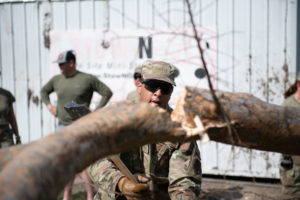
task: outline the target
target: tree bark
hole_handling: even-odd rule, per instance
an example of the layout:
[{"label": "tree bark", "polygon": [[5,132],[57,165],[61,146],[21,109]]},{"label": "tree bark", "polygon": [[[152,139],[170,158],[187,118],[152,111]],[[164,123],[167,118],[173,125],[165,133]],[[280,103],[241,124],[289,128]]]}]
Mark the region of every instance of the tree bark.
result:
[{"label": "tree bark", "polygon": [[69,126],[27,146],[20,150],[16,149],[9,151],[13,157],[4,167],[0,172],[0,199],[6,200],[16,199],[20,200],[45,199],[51,200],[56,199],[58,194],[65,185],[71,178],[91,164],[101,158],[129,150],[148,143],[156,143],[160,141],[172,140],[181,140],[186,139],[186,135],[178,123],[171,121],[169,113],[161,109],[155,108],[145,103],[132,104],[132,102],[127,102],[116,104],[99,110],[81,118]]},{"label": "tree bark", "polygon": [[13,160],[15,156],[21,152],[24,148],[28,146],[27,144],[21,144],[23,145],[10,146],[12,147],[0,149],[0,173],[1,171],[5,166],[8,163],[12,160]]},{"label": "tree bark", "polygon": [[[300,112],[300,108],[278,106],[266,103],[248,94],[220,92],[215,92],[228,119],[230,119],[230,124],[224,123],[224,117],[218,113],[216,107],[209,90],[187,87],[178,100],[176,107],[171,117],[166,111],[152,107],[148,104],[127,102],[119,103],[99,110],[81,118],[65,128],[30,144],[9,149],[0,150],[0,161],[2,166],[0,170],[0,199],[16,199],[21,200],[30,199],[55,199],[60,191],[71,178],[97,160],[104,157],[126,151],[145,144],[167,141],[179,142],[198,139],[206,130],[211,140],[245,147],[291,154],[300,155]],[[232,135],[228,134],[228,124],[232,127]],[[199,118],[203,124],[199,123]]]},{"label": "tree bark", "polygon": [[181,121],[183,125],[192,128],[197,127],[193,119],[198,115],[211,140],[228,144],[268,151],[272,151],[289,154],[300,155],[300,108],[292,107],[285,107],[267,103],[249,94],[243,93],[233,93],[216,91],[216,94],[225,112],[229,118],[232,129],[232,135],[229,135],[227,125],[220,114],[216,112],[216,107],[211,94],[209,90],[190,87],[186,87],[185,91],[179,98],[175,109],[172,115],[173,120]]}]

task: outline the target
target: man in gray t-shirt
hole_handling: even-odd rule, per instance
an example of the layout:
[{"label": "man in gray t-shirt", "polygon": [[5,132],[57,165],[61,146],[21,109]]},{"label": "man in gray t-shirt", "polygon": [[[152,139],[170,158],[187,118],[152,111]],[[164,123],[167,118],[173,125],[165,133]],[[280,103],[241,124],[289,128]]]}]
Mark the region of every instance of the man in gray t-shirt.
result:
[{"label": "man in gray t-shirt", "polygon": [[[76,68],[76,58],[72,51],[67,51],[61,53],[58,57],[57,62],[60,68],[62,74],[54,76],[49,82],[45,84],[41,90],[41,95],[42,101],[46,104],[48,109],[53,115],[58,117],[59,125],[67,125],[73,122],[72,117],[65,111],[64,106],[67,102],[73,101],[79,104],[84,104],[89,108],[92,97],[94,91],[98,92],[102,97],[96,109],[105,106],[111,97],[112,96],[112,92],[109,87],[99,80],[96,76],[82,72],[78,71]],[[51,104],[49,97],[49,93],[56,92],[58,97],[57,102],[57,107]]]},{"label": "man in gray t-shirt", "polygon": [[[94,91],[98,92],[102,97],[96,109],[100,108],[106,105],[112,95],[112,92],[109,87],[99,80],[96,76],[78,71],[76,68],[76,58],[73,52],[71,50],[60,53],[56,62],[57,62],[62,73],[51,78],[49,82],[45,84],[41,90],[41,97],[42,101],[46,104],[48,109],[54,116],[58,117],[59,122],[59,128],[66,126],[73,122],[74,120],[64,108],[64,105],[72,100],[78,104],[84,104],[89,108],[92,97]],[[87,191],[87,200],[92,200],[93,198],[92,190],[89,182],[87,173],[84,170],[81,174],[85,182],[85,187]],[[64,200],[68,200],[71,195],[71,191],[73,180],[65,187],[64,194]],[[50,101],[49,94],[56,91],[57,95],[57,107],[53,105]]]}]

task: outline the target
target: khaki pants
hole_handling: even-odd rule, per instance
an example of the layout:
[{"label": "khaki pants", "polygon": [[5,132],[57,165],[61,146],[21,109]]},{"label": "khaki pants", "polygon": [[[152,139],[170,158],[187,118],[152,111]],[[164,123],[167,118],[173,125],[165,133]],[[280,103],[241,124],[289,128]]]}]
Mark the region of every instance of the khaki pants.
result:
[{"label": "khaki pants", "polygon": [[285,169],[284,167],[280,167],[280,174],[281,182],[283,186],[283,193],[286,194],[291,195],[296,197],[300,197],[300,156],[291,156],[291,157],[293,161],[293,165],[291,169]]}]

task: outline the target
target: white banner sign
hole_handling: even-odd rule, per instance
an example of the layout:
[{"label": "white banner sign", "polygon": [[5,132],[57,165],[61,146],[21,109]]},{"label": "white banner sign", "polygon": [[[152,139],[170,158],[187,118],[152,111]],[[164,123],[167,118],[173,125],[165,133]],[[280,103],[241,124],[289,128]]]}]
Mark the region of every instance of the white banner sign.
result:
[{"label": "white banner sign", "polygon": [[[177,66],[180,71],[180,75],[176,80],[176,86],[170,102],[171,106],[175,104],[178,95],[185,85],[207,88],[207,82],[206,78],[200,79],[195,76],[195,71],[203,66],[200,57],[196,41],[193,37],[193,33],[192,29],[184,29],[180,30],[116,30],[104,31],[100,30],[66,31],[51,31],[51,45],[50,49],[52,61],[56,60],[59,53],[66,50],[74,50],[77,60],[77,69],[86,72],[96,75],[102,81],[108,85],[112,90],[114,94],[110,102],[125,100],[129,92],[135,89],[133,81],[133,73],[136,66],[146,60],[161,60],[169,62]],[[198,33],[201,38],[201,44],[204,51],[205,58],[209,72],[212,78],[213,85],[216,85],[215,73],[216,75],[216,42],[215,31],[210,29],[198,29]],[[51,67],[52,75],[60,73],[59,69],[56,63],[51,63]],[[93,102],[99,101],[100,95],[94,95]]]}]

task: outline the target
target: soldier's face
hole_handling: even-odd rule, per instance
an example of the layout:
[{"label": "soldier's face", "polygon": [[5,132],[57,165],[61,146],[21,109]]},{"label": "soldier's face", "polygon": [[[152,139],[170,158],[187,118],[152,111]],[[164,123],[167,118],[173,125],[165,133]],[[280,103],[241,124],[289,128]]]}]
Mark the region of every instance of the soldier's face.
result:
[{"label": "soldier's face", "polygon": [[173,91],[173,88],[171,84],[162,81],[154,80],[148,80],[150,81],[143,82],[138,85],[138,91],[140,95],[140,101],[144,102],[149,103],[154,106],[157,106],[162,108],[166,108],[170,99],[171,95]]},{"label": "soldier's face", "polygon": [[142,78],[140,73],[134,73],[134,83],[137,88],[139,84],[141,80],[141,78]]}]

